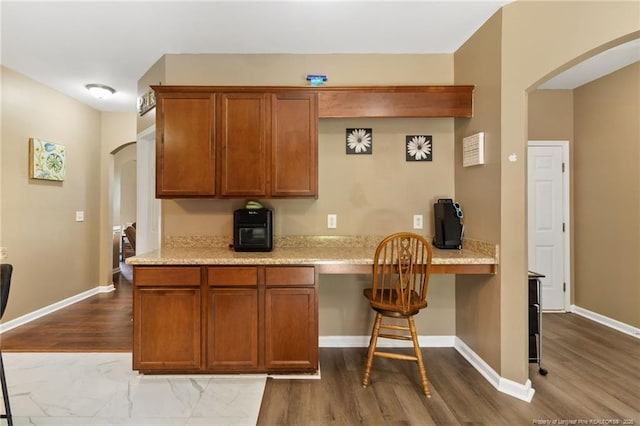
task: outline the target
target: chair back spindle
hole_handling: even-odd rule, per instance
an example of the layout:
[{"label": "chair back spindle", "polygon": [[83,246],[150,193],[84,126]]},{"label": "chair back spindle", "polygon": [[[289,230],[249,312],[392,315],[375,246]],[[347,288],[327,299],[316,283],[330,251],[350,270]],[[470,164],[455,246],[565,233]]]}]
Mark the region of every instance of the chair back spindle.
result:
[{"label": "chair back spindle", "polygon": [[427,294],[432,253],[430,244],[421,236],[410,233],[397,233],[386,238],[378,245],[374,257],[371,306],[375,308],[396,311],[402,316],[414,313],[427,306],[426,298]]}]

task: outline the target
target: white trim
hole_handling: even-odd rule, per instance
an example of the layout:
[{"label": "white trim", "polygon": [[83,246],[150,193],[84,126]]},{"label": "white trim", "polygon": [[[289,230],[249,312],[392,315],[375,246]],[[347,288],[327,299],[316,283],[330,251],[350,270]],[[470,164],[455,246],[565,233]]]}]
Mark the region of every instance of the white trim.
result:
[{"label": "white trim", "polygon": [[156,125],[151,125],[141,131],[137,134],[137,140],[145,138],[150,139],[156,138],[155,137]]},{"label": "white trim", "polygon": [[460,339],[455,337],[455,349],[493,386],[499,391],[524,401],[531,402],[535,391],[531,386],[531,382],[529,379],[523,384],[518,383],[500,376],[494,369],[490,366],[468,346]]},{"label": "white trim", "polygon": [[[369,347],[370,336],[319,336],[319,347]],[[455,336],[418,336],[418,342],[421,347],[453,347]],[[410,341],[402,341],[386,339],[379,339],[377,347],[386,347],[409,348],[413,346]]]},{"label": "white trim", "polygon": [[570,305],[570,311],[591,320],[636,338],[640,338],[640,328],[635,327],[611,318],[574,305]]},{"label": "white trim", "polygon": [[290,374],[282,373],[284,374],[271,373],[266,376],[272,378],[276,380],[285,379],[297,379],[306,380],[310,379],[317,380],[321,379],[321,367],[319,362],[318,364],[318,368],[316,372],[307,374],[303,373],[299,374]]},{"label": "white trim", "polygon": [[156,190],[155,179],[156,175],[155,154],[155,126],[151,125],[137,134],[136,153],[137,163],[137,193],[136,197],[137,201],[136,218],[137,225],[136,232],[136,248],[135,253],[139,254],[161,248],[162,238],[162,205],[161,200],[156,198]]},{"label": "white trim", "polygon": [[99,286],[76,295],[44,307],[30,313],[6,322],[0,325],[0,334],[25,324],[80,301],[100,293],[106,293],[116,290],[113,284],[110,285]]},{"label": "white trim", "polygon": [[[535,392],[529,379],[523,384],[518,383],[502,377],[468,346],[462,340],[455,336],[418,336],[420,347],[453,347],[495,388],[501,392],[530,403]],[[368,347],[370,336],[319,336],[319,347]],[[411,342],[398,341],[386,339],[381,339],[378,344],[378,347],[412,347]]]},{"label": "white trim", "polygon": [[570,308],[571,302],[570,296],[571,294],[571,248],[570,244],[571,240],[571,221],[570,201],[571,197],[570,174],[571,169],[570,164],[569,140],[529,140],[527,146],[561,146],[562,150],[563,160],[565,167],[563,175],[563,220],[565,224],[564,241],[564,281],[566,285],[564,297],[564,311]]}]

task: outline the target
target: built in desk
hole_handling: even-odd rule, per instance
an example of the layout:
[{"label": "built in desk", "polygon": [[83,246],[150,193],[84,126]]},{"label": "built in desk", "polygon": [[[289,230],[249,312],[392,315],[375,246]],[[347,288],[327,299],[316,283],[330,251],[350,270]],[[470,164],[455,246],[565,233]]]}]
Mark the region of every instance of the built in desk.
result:
[{"label": "built in desk", "polygon": [[[133,368],[144,373],[240,373],[266,372],[271,373],[316,372],[318,367],[318,292],[319,274],[371,274],[376,243],[383,237],[344,237],[315,237],[299,239],[283,238],[274,242],[275,248],[270,252],[235,252],[226,245],[205,244],[201,241],[189,240],[195,245],[178,244],[126,259],[134,268],[133,293]],[[433,248],[432,274],[494,274],[498,263],[497,248],[489,244],[469,242],[463,250],[444,250]]]},{"label": "built in desk", "polygon": [[[127,260],[128,264],[139,265],[310,265],[318,268],[319,273],[339,273],[370,274],[372,269],[375,246],[342,246],[323,245],[319,246],[277,247],[270,252],[236,252],[228,247],[169,247],[136,256]],[[461,250],[445,250],[433,247],[432,273],[441,274],[495,274],[498,262],[496,245],[486,244],[487,248],[481,251],[465,247]]]}]

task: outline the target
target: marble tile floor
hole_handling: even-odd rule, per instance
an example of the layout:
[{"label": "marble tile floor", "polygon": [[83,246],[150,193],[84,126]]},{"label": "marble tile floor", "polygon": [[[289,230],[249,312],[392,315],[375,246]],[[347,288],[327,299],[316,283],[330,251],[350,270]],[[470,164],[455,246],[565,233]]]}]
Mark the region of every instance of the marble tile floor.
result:
[{"label": "marble tile floor", "polygon": [[[141,375],[131,369],[132,362],[131,353],[3,353],[11,406],[15,426],[30,425],[84,426],[105,425],[150,426],[179,425],[256,425],[267,375]],[[0,425],[6,424],[6,420],[0,420]]]}]

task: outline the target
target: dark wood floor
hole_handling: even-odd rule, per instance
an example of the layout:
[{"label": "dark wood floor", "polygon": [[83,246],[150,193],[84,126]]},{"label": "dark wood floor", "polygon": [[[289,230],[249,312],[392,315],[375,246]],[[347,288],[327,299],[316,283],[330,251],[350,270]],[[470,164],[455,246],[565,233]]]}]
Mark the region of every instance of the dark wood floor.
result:
[{"label": "dark wood floor", "polygon": [[615,331],[574,314],[544,314],[543,366],[549,370],[548,376],[539,376],[537,364],[530,364],[530,377],[536,393],[530,404],[497,391],[454,348],[427,348],[423,350],[432,396],[429,400],[422,395],[416,366],[411,362],[375,358],[371,386],[362,389],[360,382],[367,351],[363,348],[320,349],[321,380],[268,380],[259,418],[259,425],[430,425],[530,425],[539,420],[550,422],[536,424],[626,424],[640,424],[640,340]]},{"label": "dark wood floor", "polygon": [[[427,348],[423,350],[432,396],[429,400],[422,395],[415,365],[408,362],[376,358],[370,384],[366,389],[359,386],[366,353],[366,348],[320,348],[321,380],[296,380],[268,379],[258,421],[259,425],[429,425],[508,425],[561,424],[640,424],[640,340],[615,331],[574,314],[545,314],[543,364],[549,371],[548,376],[539,376],[536,364],[530,364],[530,376],[536,393],[530,404],[496,391],[454,348]],[[131,351],[131,270],[124,267],[115,292],[95,296],[0,335],[2,351]]]},{"label": "dark wood floor", "polygon": [[1,347],[3,352],[131,352],[132,346],[132,267],[122,264],[116,287],[116,291],[98,294],[11,330],[0,334]]}]

